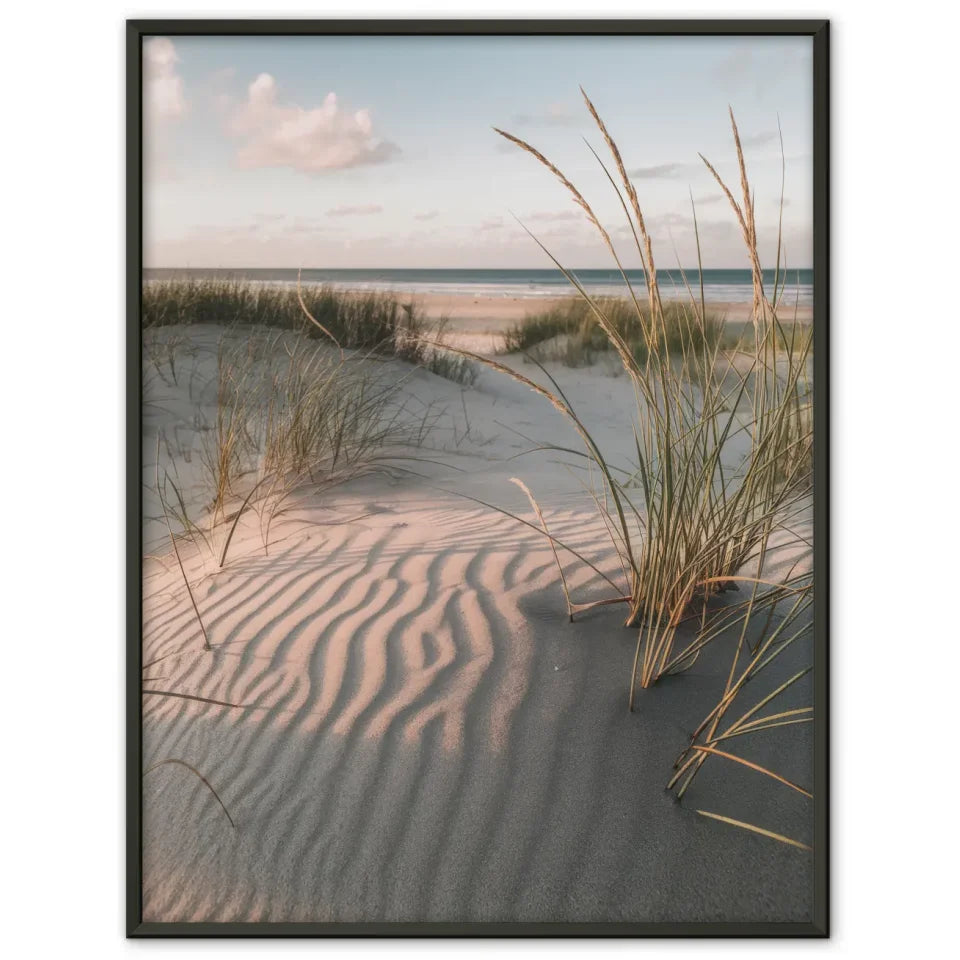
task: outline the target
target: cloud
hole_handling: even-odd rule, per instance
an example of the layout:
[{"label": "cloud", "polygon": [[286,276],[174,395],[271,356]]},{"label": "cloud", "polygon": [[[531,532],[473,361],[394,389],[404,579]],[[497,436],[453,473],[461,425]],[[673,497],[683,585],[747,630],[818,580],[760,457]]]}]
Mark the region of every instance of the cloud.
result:
[{"label": "cloud", "polygon": [[549,222],[572,221],[578,221],[584,217],[582,213],[572,210],[555,212],[545,211],[530,213],[525,219],[529,222]]},{"label": "cloud", "polygon": [[[665,241],[670,238],[675,230],[692,232],[693,226],[692,218],[673,212],[645,217],[646,226],[655,240]],[[633,232],[630,226],[623,225],[614,229],[613,234],[626,238],[633,238]]]},{"label": "cloud", "polygon": [[202,243],[213,249],[226,245],[230,245],[238,243],[263,243],[269,241],[269,236],[261,229],[261,223],[246,223],[244,224],[200,224],[193,227],[183,239],[190,242]]},{"label": "cloud", "polygon": [[161,124],[179,120],[187,111],[187,103],[184,93],[183,81],[175,69],[179,59],[171,39],[163,37],[155,37],[143,44],[143,82],[145,119],[154,124]]},{"label": "cloud", "polygon": [[669,230],[676,227],[692,227],[692,219],[674,212],[670,212],[656,216],[647,219],[647,225],[652,231],[664,229]]},{"label": "cloud", "polygon": [[780,140],[778,131],[766,131],[761,133],[745,136],[741,136],[741,144],[744,146],[760,146]]},{"label": "cloud", "polygon": [[[628,171],[628,175],[634,180],[675,179],[694,178],[704,173],[705,169],[702,161],[692,162],[672,162],[636,168]],[[699,202],[715,202],[720,196],[719,194],[714,197]]]},{"label": "cloud", "polygon": [[318,217],[297,216],[292,222],[285,222],[280,229],[281,234],[287,236],[310,235],[320,235],[331,236],[343,233],[345,228],[331,225]]},{"label": "cloud", "polygon": [[689,165],[680,163],[667,163],[658,165],[637,168],[628,172],[629,176],[634,179],[649,179],[672,178],[681,176],[685,170],[689,169]]},{"label": "cloud", "polygon": [[430,211],[414,213],[414,219],[420,221],[427,221],[432,220],[439,216],[439,211],[435,210]]},{"label": "cloud", "polygon": [[710,194],[700,198],[695,198],[695,204],[697,207],[714,204],[719,202],[725,200],[725,195],[718,193]]},{"label": "cloud", "polygon": [[363,109],[351,112],[342,108],[334,92],[329,92],[319,107],[308,108],[278,103],[278,85],[270,74],[262,73],[248,87],[247,99],[241,104],[232,104],[227,124],[227,133],[243,141],[237,152],[237,160],[242,168],[287,167],[309,174],[386,162],[400,151],[396,145],[375,136],[369,110]]},{"label": "cloud", "polygon": [[543,110],[532,113],[521,113],[513,115],[511,119],[514,124],[520,126],[557,127],[565,127],[577,125],[582,120],[569,105],[557,102],[547,104]]},{"label": "cloud", "polygon": [[346,205],[333,208],[326,211],[326,216],[331,217],[362,216],[378,214],[383,211],[382,206],[373,204],[367,205]]},{"label": "cloud", "polygon": [[189,106],[185,95],[183,82],[176,69],[179,58],[171,39],[156,36],[143,44],[143,113],[144,169],[150,182],[174,179],[176,171],[170,156],[170,143],[173,130],[187,113]]},{"label": "cloud", "polygon": [[[580,226],[573,227],[569,225],[558,224],[531,231],[538,241],[573,240],[580,241],[596,236],[593,232]],[[523,231],[517,231],[514,235],[530,242],[530,235]]]},{"label": "cloud", "polygon": [[495,218],[487,219],[482,222],[478,229],[481,231],[489,231],[503,228],[505,224],[502,217],[497,217]]},{"label": "cloud", "polygon": [[243,239],[253,239],[259,242],[266,242],[282,236],[309,234],[322,234],[326,236],[336,236],[344,233],[344,228],[330,224],[321,217],[299,216],[292,218],[285,215],[266,215],[255,214],[252,221],[240,222],[229,224],[201,224],[193,226],[185,235],[183,239],[226,243],[230,243]]}]

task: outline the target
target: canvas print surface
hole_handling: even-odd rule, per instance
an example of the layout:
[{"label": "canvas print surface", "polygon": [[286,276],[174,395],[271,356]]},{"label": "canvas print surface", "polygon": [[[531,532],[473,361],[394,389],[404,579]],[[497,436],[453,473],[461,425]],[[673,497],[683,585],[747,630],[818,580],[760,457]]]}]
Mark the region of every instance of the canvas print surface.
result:
[{"label": "canvas print surface", "polygon": [[142,915],[144,921],[631,921],[811,921],[814,897],[814,681],[813,504],[814,316],[812,39],[808,36],[155,36],[142,41]]}]

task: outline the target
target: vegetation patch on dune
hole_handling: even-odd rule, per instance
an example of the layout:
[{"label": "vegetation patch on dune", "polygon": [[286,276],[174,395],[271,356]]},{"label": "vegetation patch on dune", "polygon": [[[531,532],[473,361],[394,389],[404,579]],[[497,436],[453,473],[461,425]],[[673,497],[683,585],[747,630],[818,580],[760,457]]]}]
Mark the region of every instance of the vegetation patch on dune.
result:
[{"label": "vegetation patch on dune", "polygon": [[[693,667],[707,643],[738,637],[722,698],[697,729],[678,761],[669,785],[681,797],[708,758],[744,768],[811,799],[812,793],[777,772],[727,748],[730,739],[813,721],[813,706],[780,705],[780,698],[813,669],[805,666],[730,722],[744,686],[811,629],[812,580],[792,577],[796,562],[784,580],[765,580],[766,563],[777,548],[811,546],[791,525],[810,505],[813,432],[809,365],[813,328],[781,322],[784,271],[779,240],[773,288],[766,288],[758,251],[753,195],[732,110],[730,116],[740,176],[739,201],[708,160],[701,158],[728,200],[742,235],[753,278],[752,322],[734,338],[688,283],[689,304],[664,304],[660,294],[652,244],[636,192],[616,144],[586,93],[583,98],[608,148],[620,183],[594,153],[621,203],[646,280],[646,291],[634,290],[610,236],[583,195],[554,164],[529,143],[503,131],[496,131],[544,165],[564,186],[598,232],[622,275],[628,298],[592,298],[576,277],[539,244],[580,294],[579,300],[557,311],[528,318],[506,337],[509,349],[527,349],[563,333],[574,348],[565,362],[580,362],[602,341],[615,352],[634,387],[637,405],[634,429],[636,459],[628,476],[613,466],[550,372],[540,366],[550,385],[542,386],[500,364],[491,364],[543,395],[568,419],[582,440],[584,461],[601,477],[600,490],[589,487],[622,563],[623,593],[582,605],[570,597],[558,547],[584,559],[551,536],[533,494],[527,490],[543,533],[551,540],[570,615],[600,604],[627,603],[626,624],[638,629],[627,703],[633,709],[636,690]],[[701,815],[807,850],[805,843],[723,813],[700,810]],[[748,597],[740,604],[711,604],[711,597],[730,588],[747,589]],[[748,640],[752,622],[760,622],[759,635]],[[692,620],[692,636],[680,629]],[[776,609],[789,602],[785,615]]]},{"label": "vegetation patch on dune", "polygon": [[308,313],[345,349],[361,349],[417,358],[415,347],[418,336],[428,326],[416,305],[390,293],[372,292],[346,292],[329,285],[307,285],[297,288],[255,282],[239,278],[206,277],[147,281],[142,290],[142,327],[191,324],[212,324],[226,326],[240,324],[303,331],[318,337],[323,333],[309,320]]},{"label": "vegetation patch on dune", "polygon": [[422,367],[446,379],[469,386],[477,375],[472,365],[429,345],[428,341],[441,338],[445,320],[433,323],[425,316],[416,301],[391,292],[371,291],[346,291],[329,284],[299,285],[295,288],[230,277],[189,277],[147,281],[143,286],[141,298],[143,328],[200,324],[265,327],[297,331],[314,338],[328,338],[342,350],[371,352],[381,356],[391,356]]},{"label": "vegetation patch on dune", "polygon": [[[625,298],[599,297],[592,304],[581,298],[573,298],[550,310],[530,315],[504,333],[504,352],[526,351],[541,360],[556,360],[572,367],[588,365],[594,361],[598,353],[611,353],[614,349],[613,343],[595,316],[595,308],[603,312],[607,322],[617,333],[634,357],[641,363],[647,359],[649,347],[643,330],[650,328],[650,311]],[[684,302],[667,302],[662,305],[662,335],[667,350],[676,355],[688,353],[703,355],[715,348],[721,337],[722,318],[708,311],[702,318]]]}]

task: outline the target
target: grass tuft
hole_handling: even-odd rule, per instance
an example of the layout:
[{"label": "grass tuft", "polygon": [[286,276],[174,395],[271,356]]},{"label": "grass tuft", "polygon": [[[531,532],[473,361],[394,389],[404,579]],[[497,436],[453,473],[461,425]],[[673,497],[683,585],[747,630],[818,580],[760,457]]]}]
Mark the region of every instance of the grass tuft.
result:
[{"label": "grass tuft", "polygon": [[142,291],[142,327],[147,328],[196,324],[206,324],[230,327],[238,325],[258,326],[303,332],[310,336],[334,341],[342,350],[362,350],[397,356],[417,362],[417,337],[429,326],[416,304],[391,293],[343,291],[329,285],[281,286],[228,277],[187,278],[146,281]]},{"label": "grass tuft", "polygon": [[[144,323],[176,320],[182,324],[231,321],[216,343],[216,374],[203,393],[215,392],[215,414],[208,419],[201,413],[199,461],[208,498],[201,511],[189,506],[172,478],[158,473],[157,486],[174,553],[183,571],[178,539],[187,536],[197,548],[202,544],[222,569],[241,519],[252,510],[258,514],[266,550],[272,520],[283,513],[295,491],[305,488],[326,489],[385,466],[402,446],[421,446],[432,424],[432,414],[415,415],[401,389],[412,373],[407,362],[463,384],[476,379],[476,365],[429,338],[417,309],[387,295],[345,294],[327,288],[286,290],[225,280],[170,280],[145,285]],[[162,357],[161,370],[177,370],[176,349],[190,342],[178,328],[152,329],[150,363]],[[168,336],[176,346],[165,354],[163,345]],[[170,519],[176,519],[183,531],[175,533]],[[198,612],[205,648],[210,647]]]},{"label": "grass tuft", "polygon": [[[594,152],[622,206],[646,280],[646,296],[634,289],[609,234],[576,186],[534,146],[504,131],[496,131],[535,158],[561,182],[595,227],[619,270],[628,296],[618,299],[594,298],[534,235],[529,234],[580,294],[577,306],[532,320],[509,334],[508,345],[520,348],[566,327],[592,343],[603,337],[633,384],[636,401],[633,436],[636,459],[626,479],[609,464],[602,449],[547,370],[540,368],[552,386],[544,387],[499,362],[460,350],[462,355],[508,375],[544,396],[570,421],[584,443],[584,456],[598,469],[604,488],[597,500],[605,512],[609,537],[619,554],[626,581],[621,594],[629,598],[627,625],[639,628],[627,703],[632,711],[637,688],[649,687],[666,674],[688,668],[700,647],[677,654],[677,629],[750,566],[762,571],[774,536],[809,503],[812,429],[809,365],[813,329],[793,324],[789,334],[781,320],[777,290],[766,291],[758,251],[751,190],[733,114],[731,118],[743,195],[740,203],[717,176],[740,227],[753,277],[753,306],[750,325],[730,346],[725,321],[708,310],[701,287],[699,298],[684,279],[690,301],[682,306],[664,305],[660,296],[652,244],[637,195],[615,142],[586,93],[583,97],[610,151],[620,184]],[[716,634],[706,631],[694,642],[701,644]]]},{"label": "grass tuft", "polygon": [[[597,321],[592,306],[581,298],[571,298],[561,306],[527,317],[504,333],[504,352],[531,352],[540,360],[556,360],[571,368],[593,364],[598,353],[608,353],[614,349],[611,340]],[[671,302],[664,305],[662,322],[665,347],[671,354],[681,355],[686,351],[704,356],[715,349],[721,337],[722,319],[709,313],[702,322],[687,303]],[[650,328],[650,312],[623,298],[605,297],[596,299],[594,303],[625,343],[637,362],[642,365],[648,358],[648,343],[645,331]]]}]

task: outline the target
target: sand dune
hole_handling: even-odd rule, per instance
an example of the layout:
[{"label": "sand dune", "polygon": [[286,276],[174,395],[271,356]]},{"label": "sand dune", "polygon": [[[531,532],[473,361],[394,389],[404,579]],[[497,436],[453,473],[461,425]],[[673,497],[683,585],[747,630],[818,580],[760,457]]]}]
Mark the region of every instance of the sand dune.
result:
[{"label": "sand dune", "polygon": [[[487,499],[534,518],[509,476],[531,477],[553,535],[586,552],[615,581],[619,570],[592,503],[547,456],[508,460],[523,445],[511,428],[545,437],[565,428],[557,415],[515,384],[485,371],[461,408],[457,386],[420,373],[412,386],[447,400],[467,441],[444,441],[436,457],[470,468],[464,475],[437,468],[427,489],[412,479],[366,477],[276,521],[268,549],[255,522],[242,523],[223,570],[200,551],[184,547],[184,559],[212,649],[208,652],[178,569],[150,523],[145,567],[143,637],[145,688],[225,701],[232,707],[152,694],[144,695],[144,766],[175,757],[196,767],[217,789],[237,826],[233,829],[208,790],[183,767],[167,763],[144,779],[144,920],[805,920],[812,900],[812,861],[794,849],[703,820],[692,811],[702,806],[809,840],[810,812],[805,800],[743,770],[721,776],[708,764],[680,806],[663,790],[673,761],[722,689],[727,654],[711,650],[687,673],[642,694],[636,714],[625,707],[635,637],[618,606],[599,608],[569,624],[549,543],[535,531],[452,491]],[[564,371],[573,398],[593,405],[601,432],[617,433],[616,393],[629,387],[593,371]],[[795,752],[784,770],[781,738],[776,760],[784,775],[811,782],[809,727],[793,727],[787,734]],[[592,571],[566,556],[570,588],[583,601],[612,593]]]}]

